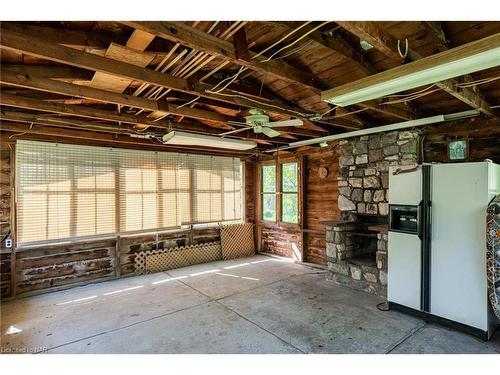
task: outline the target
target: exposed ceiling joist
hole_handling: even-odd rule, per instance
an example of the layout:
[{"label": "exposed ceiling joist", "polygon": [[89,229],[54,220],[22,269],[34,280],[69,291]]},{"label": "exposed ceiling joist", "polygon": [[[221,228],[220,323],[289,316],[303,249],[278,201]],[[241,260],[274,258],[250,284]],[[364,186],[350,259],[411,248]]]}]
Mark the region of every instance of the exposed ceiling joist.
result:
[{"label": "exposed ceiling joist", "polygon": [[[279,79],[305,86],[317,92],[327,88],[333,87],[333,84],[314,75],[300,70],[282,61],[269,60],[264,56],[260,56],[256,53],[248,50],[244,53],[238,52],[241,36],[236,36],[236,44],[226,41],[192,27],[181,22],[160,22],[138,21],[123,21],[122,23],[134,28],[145,31],[176,43],[179,43],[191,48],[209,53],[223,59],[228,60],[238,65],[259,73],[273,76]],[[362,119],[355,115],[351,115],[361,124],[365,123]]]},{"label": "exposed ceiling joist", "polygon": [[232,43],[219,38],[180,22],[133,21],[121,21],[125,25],[148,32],[157,36],[185,46],[211,54],[215,55],[223,59],[227,59],[233,61],[239,65],[260,73],[270,74],[293,83],[298,83],[316,90],[325,88],[331,86],[331,84],[309,73],[300,70],[286,63],[273,60],[263,62],[261,61],[268,59],[264,56],[257,56],[257,53],[249,51],[247,60],[238,55]]},{"label": "exposed ceiling joist", "polygon": [[216,112],[187,107],[177,108],[164,100],[155,101],[141,97],[123,94],[100,89],[86,86],[77,85],[65,82],[57,81],[41,77],[34,74],[25,75],[16,73],[7,69],[1,68],[0,82],[20,87],[75,97],[97,100],[103,103],[110,103],[142,109],[149,111],[157,111],[166,114],[173,114],[190,118],[215,121],[225,124],[228,121],[235,119],[232,117],[223,115]]},{"label": "exposed ceiling joist", "polygon": [[195,131],[207,131],[207,127],[199,124],[184,122],[175,126],[177,124],[164,119],[156,122],[143,116],[137,116],[101,109],[75,105],[69,105],[47,102],[40,100],[15,95],[5,94],[0,95],[0,105],[31,110],[53,113],[68,116],[72,116],[123,123],[134,125],[150,126],[151,127],[168,129],[169,127],[176,127],[180,129]]},{"label": "exposed ceiling joist", "polygon": [[[108,123],[96,122],[91,119],[79,120],[71,118],[42,113],[11,111],[3,109],[0,110],[0,120],[13,121],[31,124],[37,124],[47,126],[55,126],[66,129],[79,129],[95,131],[103,133],[126,134],[141,134],[141,132],[131,127],[121,126]],[[274,144],[264,139],[253,137],[241,137],[245,140],[250,140],[259,144],[268,146]],[[215,129],[209,128],[205,131],[198,131],[198,133],[210,134],[217,135],[221,133]],[[178,128],[173,125],[172,130],[181,130],[184,128]],[[0,129],[2,129],[2,125],[0,125]],[[279,143],[286,143],[285,141]]]},{"label": "exposed ceiling joist", "polygon": [[46,65],[31,65],[9,64],[2,64],[0,67],[19,74],[28,75],[34,74],[40,77],[45,78],[67,81],[69,82],[76,81],[90,81],[93,75],[89,70],[85,70],[69,66],[53,65],[48,66]]},{"label": "exposed ceiling joist", "polygon": [[127,79],[131,79],[170,89],[177,91],[249,108],[258,107],[268,111],[295,117],[302,117],[299,109],[285,107],[281,104],[277,106],[273,102],[263,99],[256,102],[250,98],[238,96],[213,94],[207,92],[212,86],[193,80],[176,77],[149,69],[144,69],[133,65],[84,52],[60,45],[55,45],[42,39],[22,33],[11,25],[6,29],[2,23],[0,43],[2,47],[58,62],[82,68],[116,75]]},{"label": "exposed ceiling joist", "polygon": [[[389,57],[399,61],[403,60],[398,51],[398,40],[393,36],[380,27],[374,21],[336,21],[340,26],[357,36],[367,41],[384,54]],[[486,100],[471,88],[459,88],[455,85],[459,82],[455,78],[435,83],[440,88],[459,100],[489,116],[496,117],[496,115]],[[408,48],[407,58],[411,61],[417,61],[422,59],[422,56],[410,48]]]},{"label": "exposed ceiling joist", "polygon": [[[357,64],[367,76],[374,74],[378,72],[372,64],[364,57],[362,53],[357,50],[339,35],[335,33],[328,37],[319,31],[315,31],[308,35],[306,39],[311,40],[327,49],[339,54],[353,63]],[[383,106],[383,100],[372,100],[360,104],[360,106],[382,114],[387,115],[404,120],[411,120],[417,117],[417,110],[408,105]],[[275,26],[286,27],[292,29],[298,27],[300,23],[291,21],[282,21],[278,22],[269,22]],[[310,26],[303,27],[304,32],[309,31],[314,27]]]},{"label": "exposed ceiling joist", "polygon": [[[17,134],[16,139],[43,139],[58,140],[63,139],[67,142],[81,143],[84,139],[87,144],[100,145],[116,145],[120,147],[142,148],[151,150],[155,150],[178,152],[186,152],[192,148],[186,147],[186,148],[163,145],[146,140],[129,137],[128,135],[113,134],[87,130],[65,129],[49,126],[32,126],[31,125],[11,121],[0,124],[0,131],[5,134]],[[208,148],[197,148],[197,152],[210,154],[229,155],[239,154],[244,155],[248,155],[256,153],[256,151],[246,152]]]},{"label": "exposed ceiling joist", "polygon": [[431,32],[440,42],[444,49],[447,49],[451,47],[450,42],[447,38],[445,33],[442,27],[442,22],[438,21],[423,21],[422,23],[426,29],[427,30]]}]

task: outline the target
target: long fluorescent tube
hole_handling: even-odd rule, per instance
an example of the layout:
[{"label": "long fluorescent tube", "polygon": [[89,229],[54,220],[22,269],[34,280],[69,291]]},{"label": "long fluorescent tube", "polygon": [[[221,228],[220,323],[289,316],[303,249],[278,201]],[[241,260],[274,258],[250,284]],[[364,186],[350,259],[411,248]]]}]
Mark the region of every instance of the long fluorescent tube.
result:
[{"label": "long fluorescent tube", "polygon": [[248,150],[256,147],[256,143],[252,142],[218,137],[199,134],[176,131],[171,131],[163,137],[163,143],[171,145],[194,146],[199,146],[227,149],[238,150]]},{"label": "long fluorescent tube", "polygon": [[272,152],[294,148],[342,139],[366,135],[377,133],[421,126],[448,121],[463,119],[473,117],[479,115],[479,110],[470,110],[466,111],[449,114],[433,116],[419,119],[406,121],[387,125],[364,129],[343,133],[327,136],[301,141],[290,143],[288,146],[266,151],[267,152]]},{"label": "long fluorescent tube", "polygon": [[500,66],[500,32],[491,36],[430,56],[421,59],[332,89],[322,92],[322,100],[341,107],[347,106],[374,99],[456,77],[493,67]]}]

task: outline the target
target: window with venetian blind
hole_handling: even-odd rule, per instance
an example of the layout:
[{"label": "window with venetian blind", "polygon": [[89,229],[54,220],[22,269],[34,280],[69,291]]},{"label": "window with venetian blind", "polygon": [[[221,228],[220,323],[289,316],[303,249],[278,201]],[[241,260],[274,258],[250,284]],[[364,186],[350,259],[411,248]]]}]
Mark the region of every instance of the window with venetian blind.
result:
[{"label": "window with venetian blind", "polygon": [[24,243],[109,234],[175,228],[185,224],[241,220],[241,161],[237,158],[145,151],[27,141],[19,141],[16,146],[16,167],[17,237],[18,243]]}]

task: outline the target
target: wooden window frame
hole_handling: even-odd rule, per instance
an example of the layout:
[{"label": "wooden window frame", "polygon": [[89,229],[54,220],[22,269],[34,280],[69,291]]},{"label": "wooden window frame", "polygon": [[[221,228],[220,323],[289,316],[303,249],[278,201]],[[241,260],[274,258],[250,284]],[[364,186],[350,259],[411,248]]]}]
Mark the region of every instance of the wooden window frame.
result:
[{"label": "wooden window frame", "polygon": [[[291,157],[286,158],[274,159],[260,161],[257,165],[257,180],[258,188],[256,189],[257,195],[257,221],[259,225],[277,225],[280,227],[287,229],[293,229],[302,228],[303,217],[302,212],[303,182],[303,175],[302,171],[303,165],[301,158]],[[297,163],[298,183],[297,195],[298,205],[298,223],[291,223],[282,221],[282,164]],[[263,207],[262,203],[263,197],[263,183],[262,168],[273,164],[276,168],[276,221],[271,221],[263,220]]]}]

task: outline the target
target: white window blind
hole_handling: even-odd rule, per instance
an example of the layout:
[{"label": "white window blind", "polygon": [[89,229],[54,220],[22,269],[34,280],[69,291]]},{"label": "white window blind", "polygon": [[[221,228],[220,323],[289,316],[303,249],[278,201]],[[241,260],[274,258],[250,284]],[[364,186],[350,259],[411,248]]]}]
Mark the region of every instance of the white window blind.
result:
[{"label": "white window blind", "polygon": [[136,231],[174,228],[184,224],[239,220],[241,216],[241,163],[238,158],[145,151],[27,141],[18,141],[16,147],[17,243],[24,243]]}]

